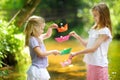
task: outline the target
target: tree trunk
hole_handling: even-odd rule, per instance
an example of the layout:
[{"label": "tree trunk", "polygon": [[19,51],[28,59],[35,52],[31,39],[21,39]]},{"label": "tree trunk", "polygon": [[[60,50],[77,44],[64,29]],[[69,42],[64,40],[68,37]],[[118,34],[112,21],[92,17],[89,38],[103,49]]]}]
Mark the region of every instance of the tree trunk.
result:
[{"label": "tree trunk", "polygon": [[35,10],[36,8],[39,4],[41,0],[28,0],[24,7],[20,10],[18,15],[17,15],[15,24],[19,27],[21,27],[28,18]]}]

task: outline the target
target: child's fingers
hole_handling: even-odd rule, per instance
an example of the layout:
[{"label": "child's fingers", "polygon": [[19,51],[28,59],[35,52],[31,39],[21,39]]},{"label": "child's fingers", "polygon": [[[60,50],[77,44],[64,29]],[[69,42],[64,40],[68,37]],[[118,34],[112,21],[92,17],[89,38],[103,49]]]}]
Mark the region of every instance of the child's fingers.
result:
[{"label": "child's fingers", "polygon": [[69,58],[70,59],[72,59],[72,55],[70,53]]},{"label": "child's fingers", "polygon": [[54,23],[55,24],[52,24],[51,28],[58,28],[58,25]]},{"label": "child's fingers", "polygon": [[73,31],[68,34],[71,35],[71,36],[75,34],[75,31]]},{"label": "child's fingers", "polygon": [[69,59],[72,59],[74,57],[74,53],[72,53],[69,55]]},{"label": "child's fingers", "polygon": [[52,54],[56,55],[60,54],[60,51],[57,50]]}]

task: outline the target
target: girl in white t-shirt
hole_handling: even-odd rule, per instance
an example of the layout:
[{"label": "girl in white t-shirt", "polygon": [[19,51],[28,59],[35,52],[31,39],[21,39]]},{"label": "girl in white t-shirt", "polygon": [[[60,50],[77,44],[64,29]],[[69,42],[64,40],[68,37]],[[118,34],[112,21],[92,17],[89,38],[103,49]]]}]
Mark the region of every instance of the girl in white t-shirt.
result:
[{"label": "girl in white t-shirt", "polygon": [[95,24],[89,31],[89,36],[88,41],[83,40],[82,38],[73,31],[68,34],[74,37],[80,41],[83,46],[85,46],[85,49],[77,52],[72,53],[69,57],[70,59],[79,54],[85,54],[83,61],[87,64],[87,80],[108,80],[108,61],[107,57],[108,49],[109,45],[112,40],[112,37],[111,32],[112,34],[111,22],[109,9],[106,4],[102,3],[101,3],[97,5],[95,5],[92,9],[92,13],[94,18]]}]

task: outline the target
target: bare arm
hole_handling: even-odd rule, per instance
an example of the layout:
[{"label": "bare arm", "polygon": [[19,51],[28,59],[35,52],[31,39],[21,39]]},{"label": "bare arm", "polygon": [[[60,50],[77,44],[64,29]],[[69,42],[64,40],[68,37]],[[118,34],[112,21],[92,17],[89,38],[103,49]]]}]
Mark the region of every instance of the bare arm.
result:
[{"label": "bare arm", "polygon": [[82,44],[85,48],[87,44],[87,41],[86,41],[79,36],[75,31],[73,31],[68,34],[74,37],[79,41],[80,41],[81,45]]},{"label": "bare arm", "polygon": [[89,48],[87,48],[81,51],[76,52],[70,55],[70,58],[72,58],[72,57],[77,55],[80,54],[85,54],[92,53],[97,50],[98,47],[105,41],[109,38],[107,35],[100,35],[99,37],[94,44],[94,45]]},{"label": "bare arm", "polygon": [[50,55],[50,54],[54,54],[55,55],[60,54],[60,51],[56,50],[52,50],[44,52],[42,52],[39,46],[38,46],[34,48],[35,53],[40,57],[44,57]]},{"label": "bare arm", "polygon": [[58,25],[56,24],[52,24],[48,29],[46,33],[44,34],[42,34],[42,38],[45,39],[49,38],[50,36],[51,38],[52,33],[52,29],[54,29],[58,27]]}]

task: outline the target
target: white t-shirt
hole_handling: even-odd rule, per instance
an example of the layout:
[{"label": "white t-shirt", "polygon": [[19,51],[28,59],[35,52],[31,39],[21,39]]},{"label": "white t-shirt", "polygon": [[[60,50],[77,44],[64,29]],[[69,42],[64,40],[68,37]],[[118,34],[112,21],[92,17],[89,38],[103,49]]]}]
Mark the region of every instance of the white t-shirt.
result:
[{"label": "white t-shirt", "polygon": [[107,57],[108,49],[109,45],[112,40],[112,36],[110,30],[106,27],[99,30],[91,29],[90,30],[88,33],[89,33],[89,37],[88,41],[87,48],[91,47],[95,42],[97,38],[98,38],[100,34],[105,34],[110,37],[109,38],[109,39],[101,44],[98,48],[94,53],[86,54],[85,55],[83,61],[88,64],[99,66],[106,67],[104,66],[108,66],[108,61]]}]

